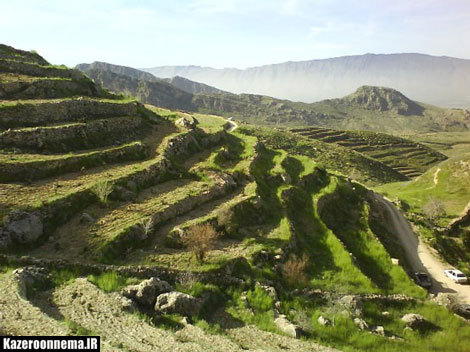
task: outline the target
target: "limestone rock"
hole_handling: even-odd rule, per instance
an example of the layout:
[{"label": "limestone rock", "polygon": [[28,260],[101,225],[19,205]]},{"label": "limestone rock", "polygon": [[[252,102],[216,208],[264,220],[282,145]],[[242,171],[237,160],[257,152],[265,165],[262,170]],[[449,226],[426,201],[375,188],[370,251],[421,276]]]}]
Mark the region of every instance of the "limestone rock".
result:
[{"label": "limestone rock", "polygon": [[155,303],[159,295],[172,291],[173,287],[165,281],[159,279],[155,277],[150,278],[150,279],[142,281],[140,284],[127,286],[123,288],[121,292],[123,296],[131,299],[142,305],[147,306],[153,306]]},{"label": "limestone rock", "polygon": [[385,331],[383,326],[376,326],[372,327],[371,331],[376,334],[381,336],[385,336]]},{"label": "limestone rock", "polygon": [[356,318],[358,317],[354,318],[354,324],[361,330],[368,330],[369,328],[369,324],[368,326],[367,322],[360,318]]},{"label": "limestone rock", "polygon": [[340,305],[353,314],[357,315],[361,315],[362,313],[362,309],[363,303],[361,299],[359,297],[351,295],[346,295],[341,298],[339,302]]},{"label": "limestone rock", "polygon": [[158,296],[155,305],[155,310],[157,313],[168,314],[178,314],[191,317],[198,314],[200,310],[202,305],[200,300],[192,296],[179,292],[174,291],[172,292],[164,293]]},{"label": "limestone rock", "polygon": [[3,232],[8,234],[12,242],[20,243],[24,244],[33,242],[39,238],[43,233],[43,225],[42,221],[38,215],[34,213],[30,213],[22,211],[15,211],[4,217],[4,227]]},{"label": "limestone rock", "polygon": [[317,320],[320,325],[325,326],[329,326],[331,324],[330,320],[322,316],[319,316]]},{"label": "limestone rock", "polygon": [[405,315],[400,319],[404,322],[411,328],[413,329],[418,328],[426,324],[427,322],[425,318],[422,315],[413,313],[410,313]]},{"label": "limestone rock", "polygon": [[300,327],[292,323],[288,320],[287,319],[285,315],[279,315],[274,321],[275,324],[277,328],[281,331],[294,338],[300,338],[302,331]]},{"label": "limestone rock", "polygon": [[191,129],[197,128],[196,127],[199,122],[195,117],[191,116],[186,116],[177,120],[176,123],[177,125],[181,126]]}]

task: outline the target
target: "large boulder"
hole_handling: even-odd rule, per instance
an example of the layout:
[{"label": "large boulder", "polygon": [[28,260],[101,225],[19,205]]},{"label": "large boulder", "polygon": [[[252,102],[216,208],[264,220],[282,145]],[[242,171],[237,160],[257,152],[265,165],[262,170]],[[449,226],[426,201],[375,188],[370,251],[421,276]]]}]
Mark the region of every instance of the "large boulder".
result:
[{"label": "large boulder", "polygon": [[121,292],[123,296],[129,298],[142,305],[147,306],[153,306],[155,303],[159,295],[172,291],[173,287],[168,283],[155,277],[150,278],[150,279],[142,281],[140,284],[127,286],[123,288]]},{"label": "large boulder", "polygon": [[174,291],[172,292],[164,293],[158,296],[155,305],[155,312],[162,314],[179,314],[185,316],[193,316],[198,314],[202,306],[202,301],[190,295],[179,292]]},{"label": "large boulder", "polygon": [[294,338],[300,338],[301,334],[302,334],[302,330],[299,326],[292,323],[287,319],[285,315],[279,315],[274,321],[275,324],[277,328],[281,331]]},{"label": "large boulder", "polygon": [[423,315],[412,313],[411,313],[404,315],[401,319],[402,321],[406,323],[406,325],[413,329],[419,328],[428,324],[427,320],[422,316]]},{"label": "large boulder", "polygon": [[196,128],[197,124],[199,123],[197,119],[195,117],[191,116],[184,116],[176,121],[176,124],[183,127],[190,129],[192,129]]},{"label": "large boulder", "polygon": [[43,224],[41,219],[38,215],[34,213],[30,213],[22,211],[15,211],[4,217],[4,227],[3,232],[8,234],[12,242],[14,242],[22,244],[31,243],[37,240],[43,233]]}]

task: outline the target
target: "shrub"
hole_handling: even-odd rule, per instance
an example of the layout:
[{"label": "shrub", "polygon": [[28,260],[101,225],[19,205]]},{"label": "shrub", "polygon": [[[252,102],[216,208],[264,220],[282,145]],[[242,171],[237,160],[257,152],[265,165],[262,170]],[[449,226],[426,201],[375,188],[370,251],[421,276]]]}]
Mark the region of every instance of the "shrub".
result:
[{"label": "shrub", "polygon": [[443,202],[435,198],[430,198],[427,203],[423,206],[423,213],[427,219],[428,219],[432,221],[436,220],[439,217],[445,215],[445,208]]},{"label": "shrub", "polygon": [[93,193],[97,196],[101,203],[106,204],[108,203],[108,198],[111,193],[113,189],[113,185],[111,182],[105,181],[101,181],[94,185],[92,189]]},{"label": "shrub", "polygon": [[153,232],[155,224],[153,218],[150,217],[142,223],[141,222],[141,227],[145,237],[147,237]]},{"label": "shrub", "polygon": [[208,223],[200,224],[194,225],[190,227],[188,233],[182,240],[184,244],[188,249],[194,253],[199,262],[203,262],[203,261],[208,250],[212,249],[219,235],[212,225]]},{"label": "shrub", "polygon": [[307,277],[305,272],[307,268],[309,261],[309,257],[305,254],[300,258],[294,256],[289,259],[283,266],[282,271],[282,275],[289,285],[304,285],[307,281]]}]

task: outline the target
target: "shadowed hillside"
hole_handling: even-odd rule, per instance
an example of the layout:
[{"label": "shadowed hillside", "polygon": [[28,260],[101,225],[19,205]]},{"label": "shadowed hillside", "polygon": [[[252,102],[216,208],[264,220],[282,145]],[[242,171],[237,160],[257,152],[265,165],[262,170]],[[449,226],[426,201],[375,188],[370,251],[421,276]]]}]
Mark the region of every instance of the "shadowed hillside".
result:
[{"label": "shadowed hillside", "polygon": [[[455,344],[456,338],[470,339],[469,325],[450,311],[427,299],[427,292],[413,281],[413,273],[385,210],[367,186],[407,179],[404,175],[383,163],[345,147],[281,130],[231,122],[219,116],[171,110],[141,103],[108,92],[76,70],[52,66],[35,54],[0,47],[0,248],[0,287],[1,333],[8,335],[100,335],[102,351],[126,351],[278,351],[323,352],[354,351],[466,351]],[[144,81],[108,71],[99,71],[104,80],[120,78],[132,91]],[[147,89],[161,89],[161,82],[145,82]],[[410,322],[402,317],[411,315],[418,318]],[[368,139],[390,137],[376,134]]]}]

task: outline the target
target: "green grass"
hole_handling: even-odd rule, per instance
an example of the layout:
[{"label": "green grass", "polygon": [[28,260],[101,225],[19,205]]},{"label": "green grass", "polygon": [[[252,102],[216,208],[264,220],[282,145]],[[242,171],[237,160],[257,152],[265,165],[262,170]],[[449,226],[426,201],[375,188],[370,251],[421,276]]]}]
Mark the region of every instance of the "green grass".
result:
[{"label": "green grass", "polygon": [[[432,168],[420,177],[412,181],[405,182],[391,183],[376,187],[375,190],[387,196],[392,200],[399,199],[404,201],[409,204],[412,212],[422,213],[423,206],[429,201],[430,197],[434,197],[444,203],[445,209],[449,218],[443,219],[444,223],[450,221],[450,218],[460,215],[470,199],[470,153],[451,158]],[[434,182],[434,176],[438,168],[440,169],[436,179],[437,185]]]},{"label": "green grass", "polygon": [[[324,198],[329,198],[323,205],[320,215],[324,222],[345,245],[347,250],[354,255],[356,263],[363,273],[373,281],[376,286],[386,293],[398,293],[421,298],[426,297],[426,292],[415,284],[400,266],[392,264],[390,255],[369,227],[368,221],[368,204],[363,200],[366,190],[358,185],[348,185],[343,182],[339,182],[334,192]],[[356,187],[355,191],[350,187]]]},{"label": "green grass", "polygon": [[88,276],[88,280],[94,284],[102,290],[106,292],[114,292],[119,291],[125,286],[139,283],[141,280],[134,278],[130,278],[119,274],[115,272],[105,272],[99,275],[92,275]]}]

